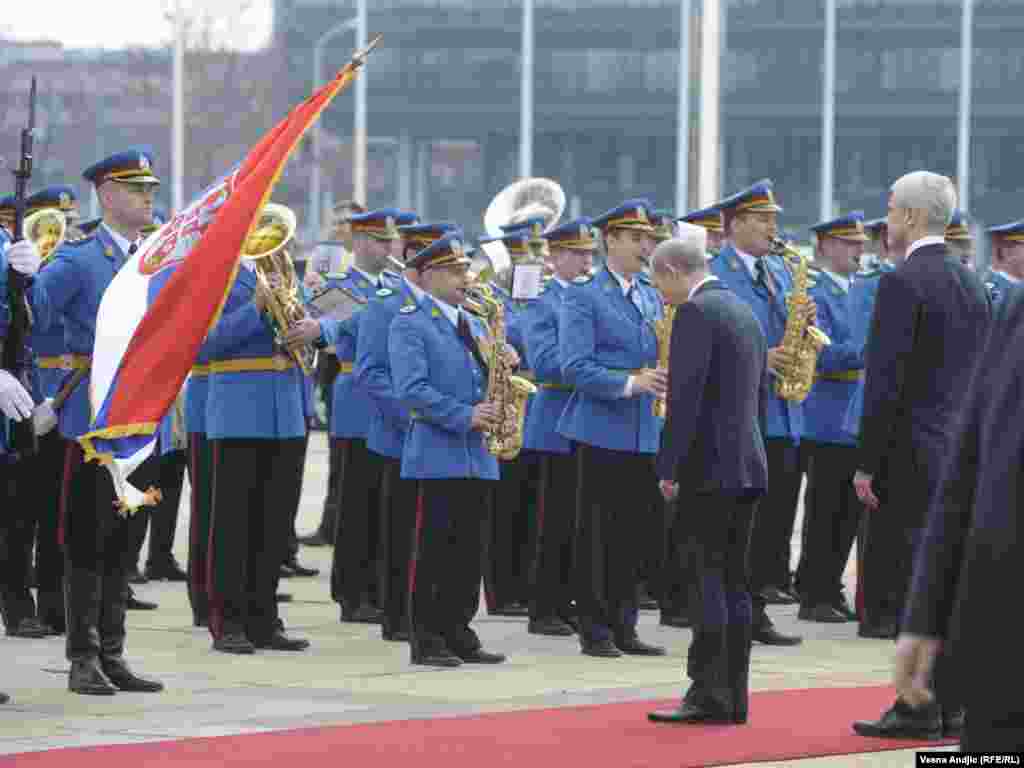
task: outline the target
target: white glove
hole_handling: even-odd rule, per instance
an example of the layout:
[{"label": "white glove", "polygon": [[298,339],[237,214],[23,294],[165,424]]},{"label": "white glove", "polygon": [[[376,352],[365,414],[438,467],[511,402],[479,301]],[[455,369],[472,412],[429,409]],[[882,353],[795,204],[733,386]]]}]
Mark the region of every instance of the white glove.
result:
[{"label": "white glove", "polygon": [[50,432],[58,423],[58,417],[52,406],[53,400],[49,398],[35,408],[32,414],[33,424],[35,434],[40,438]]},{"label": "white glove", "polygon": [[22,240],[10,245],[6,251],[6,258],[9,266],[19,273],[26,275],[33,275],[37,273],[40,267],[41,259],[39,252],[34,243],[28,240]]},{"label": "white glove", "polygon": [[0,408],[7,417],[17,422],[32,415],[34,404],[31,396],[18,380],[8,371],[0,368]]}]

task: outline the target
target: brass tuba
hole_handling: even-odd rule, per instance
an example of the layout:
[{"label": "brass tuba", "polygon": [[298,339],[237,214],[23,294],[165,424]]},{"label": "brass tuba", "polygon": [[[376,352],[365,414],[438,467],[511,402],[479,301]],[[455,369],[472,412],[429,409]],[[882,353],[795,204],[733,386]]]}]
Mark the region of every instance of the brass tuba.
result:
[{"label": "brass tuba", "polygon": [[495,297],[489,286],[478,282],[467,289],[466,307],[486,320],[490,331],[491,341],[488,358],[489,375],[485,402],[498,405],[501,415],[499,423],[486,434],[487,451],[501,460],[512,460],[518,455],[523,445],[525,413],[528,398],[537,391],[536,385],[524,378],[514,375],[506,350],[505,308],[501,300]]},{"label": "brass tuba", "polygon": [[64,240],[67,233],[67,224],[65,214],[56,208],[43,208],[26,216],[23,221],[23,231],[25,239],[33,242],[38,250],[43,263],[47,262],[53,255],[57,248]]},{"label": "brass tuba", "polygon": [[[254,266],[257,280],[268,296],[266,311],[274,329],[275,337],[279,344],[284,333],[307,315],[302,299],[302,293],[292,260],[286,247],[294,235],[297,225],[294,213],[283,205],[269,203],[264,206],[257,222],[243,245],[242,256]],[[311,374],[315,366],[315,350],[307,344],[300,349],[289,351],[305,375]]]},{"label": "brass tuba", "polygon": [[[537,242],[539,235],[548,231],[556,226],[565,209],[566,197],[560,185],[551,179],[537,177],[523,179],[504,188],[491,201],[484,214],[484,227],[487,237],[500,237],[503,233],[502,227],[518,224],[539,216],[544,219],[539,232],[534,232],[531,241],[531,254],[539,261],[539,249],[544,241]],[[511,272],[511,258],[505,245],[498,240],[480,245],[492,265],[496,279],[501,280]]]},{"label": "brass tuba", "polygon": [[809,296],[809,260],[777,236],[773,241],[773,247],[782,258],[792,260],[793,289],[786,298],[788,313],[785,329],[780,345],[793,362],[780,372],[775,387],[777,396],[788,401],[801,402],[809,395],[814,382],[818,356],[822,348],[832,343],[829,337],[811,323],[815,308],[813,299]]}]

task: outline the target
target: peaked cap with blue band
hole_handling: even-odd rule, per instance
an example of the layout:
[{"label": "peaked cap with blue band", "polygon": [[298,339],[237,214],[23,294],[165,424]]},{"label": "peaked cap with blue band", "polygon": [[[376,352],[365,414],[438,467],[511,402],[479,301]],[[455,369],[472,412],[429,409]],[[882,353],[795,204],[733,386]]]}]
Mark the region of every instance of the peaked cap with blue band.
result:
[{"label": "peaked cap with blue band", "polygon": [[29,213],[46,208],[52,208],[57,209],[69,216],[77,217],[77,198],[74,188],[69,185],[52,185],[37,192],[26,199],[26,211]]},{"label": "peaked cap with blue band", "polygon": [[1012,242],[1024,242],[1024,220],[1017,221],[992,227],[988,229],[988,233],[993,237],[999,238],[1002,240]]},{"label": "peaked cap with blue band", "polygon": [[680,221],[703,227],[706,231],[720,233],[725,230],[722,224],[721,211],[720,205],[716,205],[690,212],[678,218],[678,221]]},{"label": "peaked cap with blue band", "polygon": [[136,149],[118,153],[98,162],[86,169],[83,173],[83,178],[97,186],[109,180],[125,183],[157,185],[161,183],[153,170],[153,158],[151,153],[145,150]]},{"label": "peaked cap with blue band", "polygon": [[472,261],[466,254],[461,233],[449,233],[417,253],[409,262],[408,266],[421,272],[430,269],[458,265],[469,265]]},{"label": "peaked cap with blue band", "polygon": [[634,198],[627,201],[593,219],[592,225],[605,232],[611,229],[629,229],[638,230],[653,234],[654,229],[651,221],[653,206],[646,198]]},{"label": "peaked cap with blue band", "polygon": [[415,247],[417,251],[422,249],[449,233],[457,232],[461,235],[462,231],[456,224],[449,222],[434,222],[432,223],[419,223],[399,225],[398,229],[401,237],[408,247]]},{"label": "peaked cap with blue band", "polygon": [[863,211],[854,211],[830,220],[813,225],[810,229],[819,238],[830,237],[852,242],[866,242],[869,238],[865,232]]},{"label": "peaked cap with blue band", "polygon": [[402,237],[397,227],[414,224],[418,221],[418,217],[414,212],[393,208],[382,208],[358,214],[353,214],[348,221],[353,235],[363,235],[380,240],[394,240]]},{"label": "peaked cap with blue band", "polygon": [[575,250],[592,251],[597,248],[597,242],[594,236],[592,221],[589,217],[579,217],[561,225],[542,235],[549,243],[552,248],[561,248]]},{"label": "peaked cap with blue band", "polygon": [[778,213],[784,209],[776,203],[773,193],[773,182],[769,179],[762,179],[746,189],[732,195],[719,202],[717,207],[721,210],[733,213],[756,212],[765,212]]}]

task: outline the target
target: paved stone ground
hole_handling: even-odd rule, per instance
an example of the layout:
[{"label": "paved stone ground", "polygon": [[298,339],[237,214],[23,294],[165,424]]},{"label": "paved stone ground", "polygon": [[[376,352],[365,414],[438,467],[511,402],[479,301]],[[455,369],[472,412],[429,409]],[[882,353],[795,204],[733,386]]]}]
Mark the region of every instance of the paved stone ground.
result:
[{"label": "paved stone ground", "polygon": [[[454,672],[409,666],[407,645],[381,642],[377,626],[338,623],[338,611],[329,594],[330,549],[304,547],[299,559],[322,570],[318,578],[282,580],[282,590],[294,594],[294,602],[281,606],[288,629],[311,639],[314,648],[303,654],[261,653],[248,658],[212,653],[206,629],[194,629],[183,585],[163,582],[137,587],[140,596],[160,603],[158,612],[130,612],[128,657],[139,670],[164,680],[168,690],[160,695],[120,694],[106,699],[68,695],[62,637],[38,641],[0,638],[0,689],[12,694],[13,702],[0,709],[0,755],[62,747],[222,735],[311,726],[672,697],[679,694],[681,670],[691,632],[657,626],[657,612],[643,612],[640,636],[670,648],[666,658],[601,660],[581,656],[574,639],[527,635],[524,619],[480,616],[475,624],[488,648],[509,654],[510,662],[496,667],[466,667]],[[752,663],[752,685],[755,690],[879,684],[890,680],[891,642],[857,639],[855,624],[821,625],[796,621],[796,607],[776,607],[771,612],[782,631],[804,635],[804,644],[796,649],[755,646]],[[327,476],[326,444],[320,432],[311,441],[299,525],[300,532],[310,531],[318,522]],[[891,768],[914,765],[912,750],[877,754],[794,761],[788,765]],[[176,543],[178,558],[184,562],[187,545],[187,511],[182,511]]]}]

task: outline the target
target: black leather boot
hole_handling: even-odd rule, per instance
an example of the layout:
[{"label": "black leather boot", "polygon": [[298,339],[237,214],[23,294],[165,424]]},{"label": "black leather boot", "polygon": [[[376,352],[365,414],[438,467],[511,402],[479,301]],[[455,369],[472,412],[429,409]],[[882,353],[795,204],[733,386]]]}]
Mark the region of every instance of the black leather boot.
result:
[{"label": "black leather boot", "polygon": [[67,610],[67,627],[66,654],[71,664],[67,688],[72,692],[85,695],[113,695],[117,691],[99,665],[100,642],[98,628],[100,609],[100,576],[93,571],[83,569],[71,568],[66,571],[65,588],[65,602]]},{"label": "black leather boot", "polygon": [[101,611],[99,624],[101,641],[100,663],[103,671],[114,686],[121,691],[136,692],[157,692],[163,690],[163,684],[158,681],[147,679],[134,674],[123,657],[126,632],[125,620],[126,614],[126,606],[122,586],[122,575],[105,575],[102,587]]},{"label": "black leather boot", "polygon": [[746,723],[748,715],[749,687],[749,673],[752,639],[752,625],[744,623],[728,625],[727,650],[728,654],[729,682],[732,694],[733,712],[733,722],[738,723]]}]

